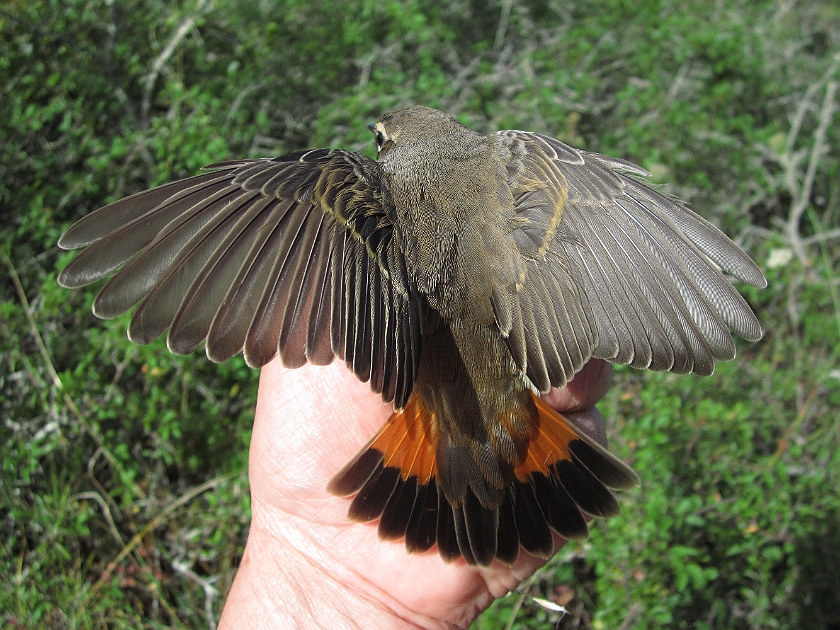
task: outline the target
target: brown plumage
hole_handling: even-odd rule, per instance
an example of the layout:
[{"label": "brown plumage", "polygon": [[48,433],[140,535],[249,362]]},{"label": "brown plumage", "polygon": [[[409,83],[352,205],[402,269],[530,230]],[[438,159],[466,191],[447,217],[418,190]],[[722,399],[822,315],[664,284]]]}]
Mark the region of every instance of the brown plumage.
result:
[{"label": "brown plumage", "polygon": [[86,216],[61,237],[63,249],[87,248],[59,275],[62,286],[79,287],[113,274],[94,302],[94,313],[108,319],[137,306],[129,330],[130,339],[146,344],[167,331],[170,350],[187,354],[205,341],[208,357],[220,362],[242,351],[249,365],[260,367],[279,354],[286,366],[329,363],[336,355],[396,409],[384,427],[328,485],[334,494],[355,495],[348,515],[358,521],[378,520],[383,539],[403,539],[409,550],[427,550],[436,544],[442,556],[485,565],[494,559],[514,563],[521,547],[542,557],[552,553],[552,529],[569,538],[587,535],[583,512],[595,516],[616,515],[619,506],[610,491],[636,485],[635,473],[543,402],[536,393],[563,386],[593,357],[643,368],[710,375],[716,361],[734,358],[733,332],[751,341],[761,337],[761,328],[750,308],[720,270],[759,288],[767,283],[751,259],[716,228],[692,212],[626,175],[646,176],[645,171],[625,161],[577,150],[547,136],[515,130],[479,135],[441,112],[412,106],[383,116],[375,125],[378,161],[348,151],[319,149],[269,159],[232,161],[209,166],[210,172],[128,197]]}]

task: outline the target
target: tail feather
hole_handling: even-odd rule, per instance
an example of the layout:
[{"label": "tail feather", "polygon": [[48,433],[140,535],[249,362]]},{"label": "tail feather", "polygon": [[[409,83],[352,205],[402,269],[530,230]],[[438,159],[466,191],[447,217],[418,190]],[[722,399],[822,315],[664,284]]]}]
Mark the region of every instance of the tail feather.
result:
[{"label": "tail feather", "polygon": [[543,513],[550,526],[559,534],[567,539],[579,539],[586,538],[589,532],[586,520],[574,500],[565,488],[554,475],[533,474],[533,480],[537,498]]},{"label": "tail feather", "polygon": [[427,551],[433,547],[437,539],[438,503],[438,492],[436,482],[432,479],[427,484],[418,486],[418,492],[414,507],[410,515],[405,534],[406,538],[405,544],[409,552],[422,552]]},{"label": "tail feather", "polygon": [[621,462],[612,457],[607,458],[603,456],[605,449],[593,441],[585,435],[581,435],[579,440],[572,441],[569,446],[574,459],[593,473],[601,483],[612,489],[620,490],[631,489],[639,484],[639,480],[634,471]]},{"label": "tail feather", "polygon": [[513,507],[513,502],[509,500],[503,502],[499,509],[499,528],[497,534],[497,545],[496,556],[497,560],[506,565],[512,565],[517,561],[520,551],[520,540]]},{"label": "tail feather", "polygon": [[533,483],[513,483],[510,488],[511,492],[511,501],[514,506],[515,519],[521,545],[528,553],[540,557],[549,558],[553,550],[553,540],[548,523],[539,505]]},{"label": "tail feather", "polygon": [[553,467],[555,475],[580,509],[591,515],[605,518],[616,516],[620,513],[620,507],[615,497],[588,469],[577,462],[565,461],[558,461]]},{"label": "tail feather", "polygon": [[468,562],[471,556],[471,552],[469,547],[461,549],[457,536],[456,513],[445,497],[443,492],[438,488],[437,491],[438,505],[436,535],[436,541],[439,553],[444,560],[452,561],[463,555]]},{"label": "tail feather", "polygon": [[479,500],[473,493],[469,492],[460,510],[463,514],[467,538],[472,556],[476,564],[485,566],[490,564],[496,556],[497,546],[497,535],[499,524],[499,509],[489,510],[484,508]]},{"label": "tail feather", "polygon": [[[436,543],[440,555],[448,561],[462,556],[468,564],[488,565],[495,559],[510,565],[517,560],[521,548],[533,555],[547,558],[553,551],[552,530],[566,538],[583,538],[589,533],[584,513],[602,518],[619,514],[619,504],[610,489],[626,489],[638,483],[636,473],[534,395],[539,427],[505,490],[500,492],[488,481],[498,500],[488,506],[486,495],[474,491],[475,482],[454,484],[440,476],[451,473],[447,465],[439,465],[439,458],[449,442],[441,433],[434,412],[429,412],[414,394],[403,409],[394,413],[370,443],[329,482],[328,491],[341,496],[354,495],[348,515],[351,520],[366,522],[379,519],[378,533],[385,540],[403,539],[409,552],[429,551]],[[462,499],[454,501],[443,489],[464,486]]]},{"label": "tail feather", "polygon": [[416,476],[411,476],[406,481],[399,480],[393,493],[382,513],[378,528],[378,533],[383,540],[395,540],[403,538],[406,534],[411,517],[414,512],[419,490]]},{"label": "tail feather", "polygon": [[351,504],[348,513],[348,518],[358,522],[369,522],[381,517],[382,513],[393,496],[397,488],[403,486],[405,482],[400,477],[400,470],[396,468],[383,467],[381,460]]},{"label": "tail feather", "polygon": [[[638,475],[628,466],[591,438],[575,427],[570,420],[556,411],[538,396],[532,396],[539,414],[539,436],[529,444],[529,454],[524,463],[517,468],[517,475],[538,470],[544,474],[548,473],[549,464],[561,461],[574,462],[576,466],[582,466],[589,470],[605,487],[617,490],[629,489],[639,485]],[[536,452],[544,458],[535,457]]]},{"label": "tail feather", "polygon": [[[467,563],[474,566],[479,563],[473,552],[473,548],[470,542],[466,522],[466,510],[465,506],[452,506],[453,521],[458,554],[462,556]],[[479,541],[477,539],[474,544],[478,545]]]}]

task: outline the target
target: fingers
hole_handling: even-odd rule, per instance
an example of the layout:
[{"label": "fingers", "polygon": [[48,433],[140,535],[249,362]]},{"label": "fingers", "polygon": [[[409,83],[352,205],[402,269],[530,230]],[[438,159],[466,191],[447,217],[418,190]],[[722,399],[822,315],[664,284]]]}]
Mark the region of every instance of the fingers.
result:
[{"label": "fingers", "polygon": [[574,412],[567,412],[563,415],[570,420],[574,425],[605,448],[607,448],[607,437],[605,420],[603,416],[597,408],[593,407],[585,410]]},{"label": "fingers", "polygon": [[612,377],[612,364],[599,359],[592,359],[575,375],[574,379],[563,388],[555,388],[541,397],[559,412],[567,412],[578,411],[592,407],[603,398],[610,386]]},{"label": "fingers", "polygon": [[[262,369],[259,397],[262,406],[270,408],[282,408],[286,417],[294,415],[296,409],[310,409],[313,400],[320,406],[336,407],[346,414],[360,416],[372,412],[374,416],[381,416],[385,407],[378,395],[374,394],[367,383],[362,383],[338,361],[324,367],[307,365],[294,370],[284,368],[279,360],[273,360]],[[566,387],[553,389],[541,397],[549,404],[560,412],[578,411],[592,407],[603,398],[611,385],[612,365],[602,360],[594,359],[589,361]],[[378,424],[373,424],[373,429],[378,428]]]},{"label": "fingers", "polygon": [[607,440],[604,416],[593,406],[603,398],[610,386],[612,378],[612,365],[604,360],[592,359],[583,368],[565,388],[553,389],[541,397],[550,405],[569,419],[580,429],[603,446],[607,447]]}]

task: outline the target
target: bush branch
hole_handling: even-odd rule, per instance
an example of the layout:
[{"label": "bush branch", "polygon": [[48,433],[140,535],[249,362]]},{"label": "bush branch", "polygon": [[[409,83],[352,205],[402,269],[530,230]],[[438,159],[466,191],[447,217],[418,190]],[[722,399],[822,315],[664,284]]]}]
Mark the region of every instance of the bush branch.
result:
[{"label": "bush branch", "polygon": [[198,0],[195,14],[188,17],[181,23],[164,48],[154,61],[146,78],[141,106],[141,122],[143,129],[148,129],[149,113],[151,106],[152,94],[155,83],[164,66],[174,53],[178,46],[195,25],[197,17],[205,10],[208,0]]}]

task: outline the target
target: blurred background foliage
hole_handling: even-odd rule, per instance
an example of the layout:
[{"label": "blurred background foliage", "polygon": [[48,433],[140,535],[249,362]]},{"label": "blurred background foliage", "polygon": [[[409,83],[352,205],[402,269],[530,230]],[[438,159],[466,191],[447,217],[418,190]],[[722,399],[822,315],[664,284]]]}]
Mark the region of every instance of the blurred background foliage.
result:
[{"label": "blurred background foliage", "polygon": [[[840,287],[839,283],[840,5],[834,0],[490,0],[343,0],[182,0],[4,0],[0,5],[0,287],[0,415],[0,527],[0,624],[7,628],[144,627],[214,628],[243,550],[248,528],[247,451],[258,377],[237,360],[216,367],[201,356],[171,357],[161,342],[136,348],[125,339],[126,318],[102,323],[89,314],[94,290],[65,291],[56,286],[56,272],[71,258],[54,244],[71,222],[98,206],[228,157],[275,155],[311,146],[339,146],[373,153],[367,123],[397,106],[420,103],[446,110],[480,131],[518,127],[546,133],[581,147],[633,160],[648,169],[663,190],[679,196],[746,246],[769,276],[768,290],[746,292],[767,331],[761,343],[739,345],[739,357],[707,379],[621,370],[602,409],[610,420],[612,449],[631,463],[644,479],[641,490],[623,494],[624,516],[595,526],[590,540],[571,545],[519,590],[498,602],[474,624],[479,628],[840,628]],[[536,596],[566,607],[566,616],[537,604]]]}]

